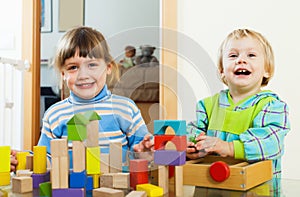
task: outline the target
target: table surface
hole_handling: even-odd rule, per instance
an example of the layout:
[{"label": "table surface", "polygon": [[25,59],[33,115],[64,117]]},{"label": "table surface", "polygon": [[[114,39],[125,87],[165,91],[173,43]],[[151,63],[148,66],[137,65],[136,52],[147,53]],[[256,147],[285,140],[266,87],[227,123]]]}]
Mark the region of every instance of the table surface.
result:
[{"label": "table surface", "polygon": [[[288,197],[299,196],[300,192],[300,180],[282,179],[275,179],[262,184],[251,189],[246,191],[238,191],[219,189],[200,187],[190,186],[184,185],[184,197],[191,197],[195,196],[196,197],[200,196],[207,197],[223,197],[256,196],[277,196],[279,197],[284,196]],[[2,186],[0,189],[5,191],[9,193],[8,197],[9,196],[16,197],[34,197],[39,196],[38,188],[32,192],[23,194],[19,194],[11,193],[11,186]],[[174,180],[170,179],[170,192],[164,196],[175,197],[173,183]]]}]

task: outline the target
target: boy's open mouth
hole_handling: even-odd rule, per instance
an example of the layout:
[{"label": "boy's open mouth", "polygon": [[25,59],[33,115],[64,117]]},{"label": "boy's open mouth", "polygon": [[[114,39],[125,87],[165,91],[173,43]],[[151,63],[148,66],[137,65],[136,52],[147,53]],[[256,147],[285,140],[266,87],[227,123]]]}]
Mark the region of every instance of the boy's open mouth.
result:
[{"label": "boy's open mouth", "polygon": [[236,75],[249,75],[252,73],[246,69],[238,69],[233,73]]}]

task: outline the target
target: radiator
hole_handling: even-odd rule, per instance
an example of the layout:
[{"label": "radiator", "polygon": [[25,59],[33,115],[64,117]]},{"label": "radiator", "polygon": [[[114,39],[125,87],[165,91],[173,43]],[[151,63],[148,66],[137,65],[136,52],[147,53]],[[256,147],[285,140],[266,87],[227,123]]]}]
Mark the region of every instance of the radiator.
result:
[{"label": "radiator", "polygon": [[0,146],[4,145],[8,145],[17,150],[22,150],[23,144],[23,96],[24,98],[23,89],[23,72],[29,68],[29,64],[25,61],[11,59],[0,57],[0,113]]}]

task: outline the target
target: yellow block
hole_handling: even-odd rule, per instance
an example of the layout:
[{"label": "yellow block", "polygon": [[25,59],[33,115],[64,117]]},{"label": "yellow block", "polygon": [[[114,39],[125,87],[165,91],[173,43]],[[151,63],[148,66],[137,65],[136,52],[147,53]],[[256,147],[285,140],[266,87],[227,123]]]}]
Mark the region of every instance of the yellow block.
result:
[{"label": "yellow block", "polygon": [[3,172],[10,172],[10,155],[11,149],[10,151],[10,146],[0,146],[0,173]]},{"label": "yellow block", "polygon": [[0,186],[3,186],[10,185],[10,172],[0,172]]},{"label": "yellow block", "polygon": [[28,152],[17,152],[16,156],[18,161],[18,164],[16,170],[25,170],[26,168],[26,159],[27,155],[31,154]]},{"label": "yellow block", "polygon": [[0,189],[0,197],[8,197],[8,193],[5,191]]},{"label": "yellow block", "polygon": [[100,175],[98,174],[94,174],[92,175],[93,179],[93,188],[99,188],[99,179]]},{"label": "yellow block", "polygon": [[33,149],[34,154],[33,159],[33,172],[36,174],[43,174],[47,172],[47,163],[46,150],[46,146],[34,146]]},{"label": "yellow block", "polygon": [[148,197],[154,197],[163,196],[163,189],[160,187],[150,184],[139,184],[137,185],[136,186],[136,191],[144,191],[146,192]]},{"label": "yellow block", "polygon": [[87,147],[86,150],[86,168],[87,174],[100,174],[100,147],[98,146],[96,147]]}]

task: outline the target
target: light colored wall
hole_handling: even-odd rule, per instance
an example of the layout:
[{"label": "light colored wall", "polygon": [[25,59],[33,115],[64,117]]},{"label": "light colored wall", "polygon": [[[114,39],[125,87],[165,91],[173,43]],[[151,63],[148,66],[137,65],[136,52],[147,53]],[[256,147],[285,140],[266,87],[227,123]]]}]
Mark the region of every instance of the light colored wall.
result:
[{"label": "light colored wall", "polygon": [[[300,109],[299,105],[300,95],[298,92],[300,67],[298,62],[300,51],[300,27],[299,22],[300,14],[297,0],[288,0],[284,1],[276,0],[255,0],[251,1],[231,0],[224,1],[216,0],[205,1],[191,0],[189,1],[179,1],[178,19],[179,23],[178,25],[180,33],[184,34],[202,47],[207,54],[200,53],[203,60],[208,62],[206,65],[210,64],[208,59],[216,63],[218,47],[227,34],[234,29],[239,28],[250,28],[260,32],[267,37],[273,47],[275,55],[276,67],[275,75],[271,82],[267,88],[272,90],[279,94],[281,98],[287,102],[290,108],[290,118],[292,126],[292,130],[287,136],[285,142],[285,153],[283,157],[283,178],[296,179],[300,179],[300,172],[298,169],[300,162],[299,156],[300,145],[299,141],[300,137],[300,124],[298,124],[300,117]],[[216,77],[212,77],[212,80],[206,80],[202,75],[212,75],[205,71],[202,73],[198,74],[191,71],[193,77],[191,86],[195,91],[194,95],[199,99],[209,95],[216,90],[219,85],[212,86],[207,84],[213,83],[218,84],[214,81]],[[192,98],[184,97],[185,91],[183,91],[184,87],[179,88],[179,95],[180,99],[185,98],[183,104],[178,106],[182,109],[188,108],[184,114],[179,114],[179,117],[190,120],[195,118],[195,100]],[[193,65],[189,59],[180,58],[179,69],[198,69],[203,71],[204,64]],[[184,73],[184,79],[190,79],[189,73]],[[189,49],[192,51],[198,47],[194,47]],[[181,82],[177,82],[180,86]]]}]

